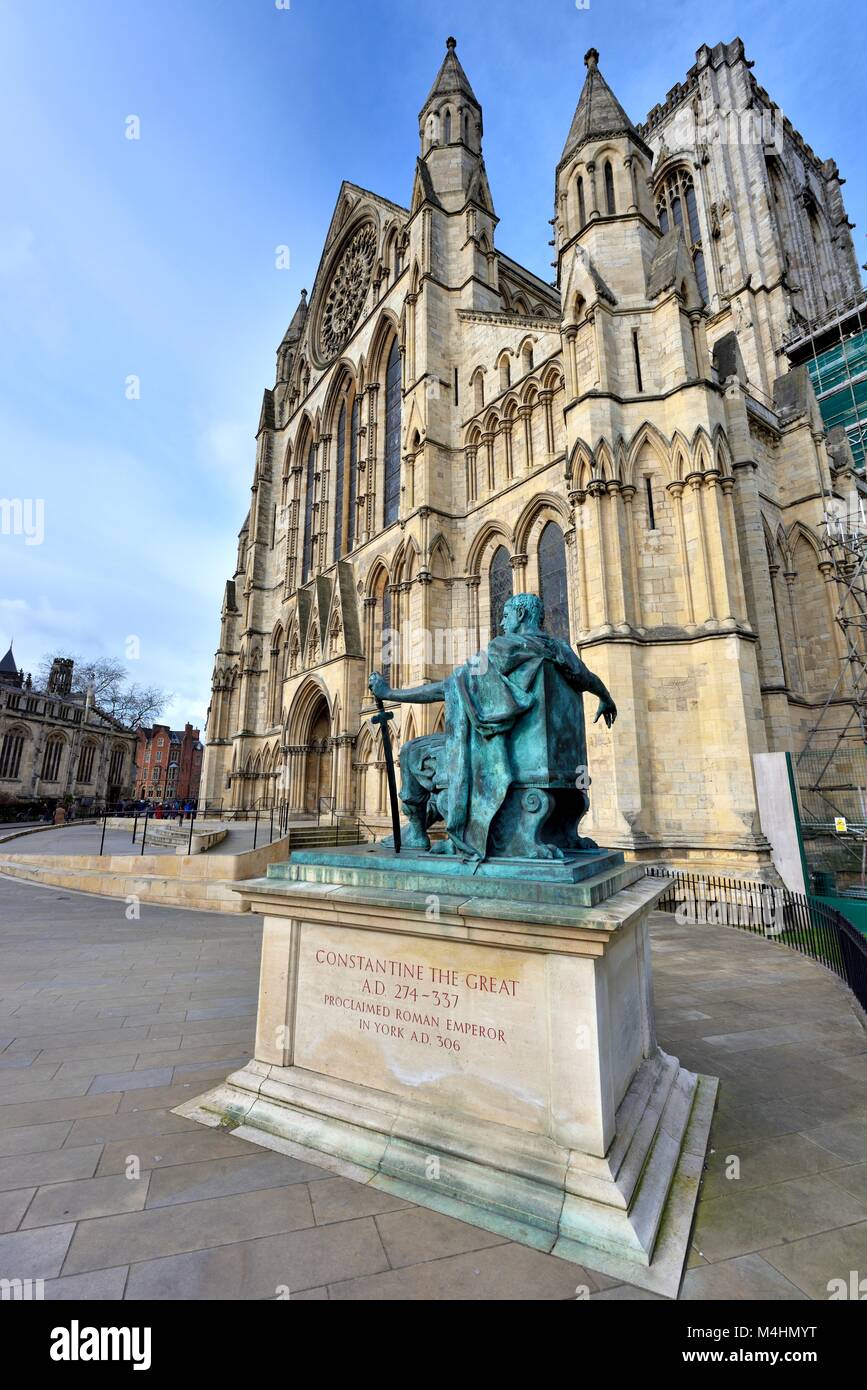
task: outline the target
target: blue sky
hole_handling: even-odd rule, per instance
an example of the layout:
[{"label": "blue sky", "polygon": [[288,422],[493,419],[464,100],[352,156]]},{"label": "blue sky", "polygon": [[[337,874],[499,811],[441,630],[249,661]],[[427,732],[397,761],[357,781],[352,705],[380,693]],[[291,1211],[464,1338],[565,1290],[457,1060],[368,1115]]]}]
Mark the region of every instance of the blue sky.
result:
[{"label": "blue sky", "polygon": [[[417,149],[417,116],[451,34],[485,112],[485,152],[503,250],[548,279],[553,174],[582,84],[584,50],[597,46],[602,70],[633,119],[640,120],[692,64],[698,46],[742,35],[759,80],[822,157],[834,156],[841,167],[859,261],[867,260],[867,183],[863,163],[863,59],[867,25],[860,9],[841,0],[699,4],[596,0],[580,9],[573,0],[424,0],[245,0],[0,0],[0,325],[0,497],[44,500],[44,543],[30,546],[23,535],[0,535],[0,650],[13,635],[17,660],[30,670],[55,646],[123,658],[130,635],[141,642],[133,677],[172,689],[171,721],[204,720],[223,582],[233,569],[236,537],[246,510],[262,388],[273,383],[275,352],[300,293],[311,281],[342,177],[407,203]],[[275,247],[289,246],[290,268],[276,268]],[[140,140],[125,138],[130,115],[140,119]],[[127,400],[126,380],[140,379],[140,400]]]}]

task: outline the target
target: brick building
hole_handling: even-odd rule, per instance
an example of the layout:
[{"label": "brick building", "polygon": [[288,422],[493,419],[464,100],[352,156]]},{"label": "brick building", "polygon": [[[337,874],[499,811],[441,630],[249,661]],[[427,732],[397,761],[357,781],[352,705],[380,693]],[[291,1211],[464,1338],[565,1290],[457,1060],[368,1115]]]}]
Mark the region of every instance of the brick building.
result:
[{"label": "brick building", "polygon": [[187,722],[182,730],[171,730],[168,725],[159,724],[138,730],[135,754],[135,793],[138,798],[160,801],[196,801],[198,797],[203,753],[200,731]]}]

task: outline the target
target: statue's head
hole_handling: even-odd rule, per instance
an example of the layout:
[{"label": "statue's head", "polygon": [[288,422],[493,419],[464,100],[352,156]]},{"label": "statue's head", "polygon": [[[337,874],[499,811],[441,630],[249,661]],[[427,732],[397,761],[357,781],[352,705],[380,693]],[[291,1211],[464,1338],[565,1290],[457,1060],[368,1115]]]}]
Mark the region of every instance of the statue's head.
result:
[{"label": "statue's head", "polygon": [[544,620],[544,609],[542,601],[537,595],[525,593],[511,596],[503,607],[502,625],[504,633],[541,630]]}]

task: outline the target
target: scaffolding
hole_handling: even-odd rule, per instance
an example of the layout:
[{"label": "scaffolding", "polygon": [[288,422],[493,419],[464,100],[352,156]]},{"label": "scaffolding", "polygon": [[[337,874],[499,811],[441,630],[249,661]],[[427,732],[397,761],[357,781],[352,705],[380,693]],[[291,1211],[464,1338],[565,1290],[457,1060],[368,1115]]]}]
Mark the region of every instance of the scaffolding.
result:
[{"label": "scaffolding", "polygon": [[826,499],[822,553],[835,583],[837,598],[835,621],[842,636],[844,648],[838,677],[823,705],[795,762],[804,832],[809,838],[833,836],[849,863],[850,871],[859,869],[862,883],[867,875],[867,521],[862,496],[853,493],[848,504]]},{"label": "scaffolding", "polygon": [[826,430],[841,426],[849,442],[856,467],[863,472],[867,458],[867,299],[862,291],[859,295],[840,303],[804,328],[797,328],[786,339],[784,346],[791,363],[807,365]]}]

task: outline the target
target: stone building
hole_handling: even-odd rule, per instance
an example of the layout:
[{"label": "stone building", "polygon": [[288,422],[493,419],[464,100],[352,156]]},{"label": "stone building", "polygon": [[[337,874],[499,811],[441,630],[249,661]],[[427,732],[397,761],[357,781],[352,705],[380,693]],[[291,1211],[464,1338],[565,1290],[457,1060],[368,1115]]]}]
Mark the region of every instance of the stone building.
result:
[{"label": "stone building", "polygon": [[199,730],[187,722],[182,730],[171,730],[168,725],[156,724],[149,728],[138,728],[135,753],[134,782],[136,797],[148,799],[185,802],[198,799],[202,765],[203,749]]},{"label": "stone building", "polygon": [[[419,119],[419,147],[408,208],[344,181],[308,304],[305,292],[278,350],[275,383],[263,393],[249,515],[240,532],[236,570],[225,586],[206,740],[204,796],[246,807],[286,801],[293,816],[314,814],[323,806],[379,823],[388,811],[383,762],[369,723],[368,671],[386,668],[395,687],[441,676],[491,637],[510,591],[541,592],[550,630],[567,637],[610,688],[621,712],[613,732],[590,725],[591,812],[582,828],[601,843],[637,853],[750,868],[767,863],[753,776],[753,754],[797,747],[838,676],[841,653],[818,535],[826,500],[861,485],[845,446],[830,457],[807,369],[790,364],[781,345],[795,322],[861,290],[837,166],[816,156],[755,81],[741,41],[700,48],[695,65],[641,126],[632,123],[605,82],[594,49],[554,179],[554,283],[543,281],[499,250],[497,216],[482,154],[482,111],[451,40]],[[392,724],[397,743],[440,726],[438,706],[401,706]]]},{"label": "stone building", "polygon": [[83,808],[93,804],[114,803],[130,795],[132,787],[135,734],[94,704],[89,695],[73,691],[73,663],[70,659],[55,658],[45,690],[34,688],[31,677],[17,668],[11,647],[0,663],[0,804],[76,802]]}]

